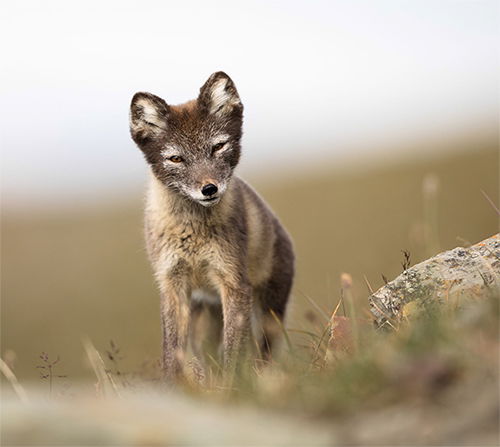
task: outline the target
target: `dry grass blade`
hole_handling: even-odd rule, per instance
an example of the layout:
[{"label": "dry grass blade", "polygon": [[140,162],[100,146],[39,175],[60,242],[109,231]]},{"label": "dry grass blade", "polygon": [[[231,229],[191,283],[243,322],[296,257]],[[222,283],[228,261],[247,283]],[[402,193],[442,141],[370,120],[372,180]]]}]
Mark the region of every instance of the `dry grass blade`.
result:
[{"label": "dry grass blade", "polygon": [[111,374],[106,371],[104,362],[101,356],[89,338],[85,337],[81,340],[90,363],[98,380],[97,385],[98,392],[104,397],[111,395],[120,397],[120,394]]},{"label": "dry grass blade", "polygon": [[304,294],[304,297],[308,300],[310,304],[312,304],[315,309],[324,317],[326,321],[329,321],[329,318],[327,314],[313,299],[308,296]]},{"label": "dry grass blade", "polygon": [[289,352],[293,352],[293,347],[290,339],[286,329],[284,327],[282,322],[278,317],[275,312],[271,309],[270,312],[272,316],[275,320],[283,333]]},{"label": "dry grass blade", "polygon": [[252,334],[251,338],[256,350],[257,354],[259,358],[262,358],[262,352],[260,344],[258,339]]},{"label": "dry grass blade", "polygon": [[[313,366],[320,357],[319,352],[322,344],[324,340],[327,333],[330,332],[329,343],[333,334],[333,323],[336,315],[339,309],[341,304],[343,304],[343,296],[342,294],[326,325],[320,337],[318,342],[314,348],[313,359],[311,366]],[[328,351],[328,344],[327,349]],[[326,352],[325,355],[326,358]]]},{"label": "dry grass blade", "polygon": [[500,211],[498,207],[495,204],[491,198],[487,195],[485,191],[481,189],[481,192],[486,199],[499,216],[500,216]]},{"label": "dry grass blade", "polygon": [[29,401],[27,394],[23,387],[19,383],[16,376],[5,362],[0,358],[0,369],[3,374],[12,386],[15,392],[19,398],[23,403],[28,403]]},{"label": "dry grass blade", "polygon": [[332,322],[336,315],[341,304],[343,304],[343,294],[342,294],[335,308],[330,317],[330,322]]},{"label": "dry grass blade", "polygon": [[208,353],[206,353],[207,358],[210,360],[220,373],[224,372],[223,371],[223,369],[219,363],[213,356]]},{"label": "dry grass blade", "polygon": [[380,314],[384,316],[385,319],[384,324],[388,324],[390,326],[395,330],[399,330],[389,321],[391,320],[391,316],[385,311],[380,308],[376,303],[372,301],[371,304]]},{"label": "dry grass blade", "polygon": [[324,357],[324,361],[327,362],[328,352],[330,346],[332,345],[334,334],[333,328],[334,320],[338,311],[344,300],[343,289],[341,289],[341,295],[339,300],[336,306],[331,315],[329,325],[326,327],[330,329],[330,335],[329,339],[327,343],[327,346]]},{"label": "dry grass blade", "polygon": [[314,349],[311,365],[311,369],[314,366],[321,356],[319,355],[319,351],[327,333],[331,330],[331,322],[328,322],[325,326],[320,338]]},{"label": "dry grass blade", "polygon": [[372,295],[374,292],[374,291],[371,285],[368,280],[367,276],[365,275],[363,275],[366,286],[367,285],[368,290]]},{"label": "dry grass blade", "polygon": [[310,331],[299,329],[294,329],[288,328],[287,331],[289,332],[301,334],[310,336],[311,338],[318,339],[321,337]]},{"label": "dry grass blade", "polygon": [[346,299],[349,310],[349,316],[351,320],[352,333],[353,345],[356,351],[359,347],[359,330],[358,325],[356,308],[352,291],[352,276],[347,273],[342,273],[340,277],[341,288],[343,292],[343,298]]}]

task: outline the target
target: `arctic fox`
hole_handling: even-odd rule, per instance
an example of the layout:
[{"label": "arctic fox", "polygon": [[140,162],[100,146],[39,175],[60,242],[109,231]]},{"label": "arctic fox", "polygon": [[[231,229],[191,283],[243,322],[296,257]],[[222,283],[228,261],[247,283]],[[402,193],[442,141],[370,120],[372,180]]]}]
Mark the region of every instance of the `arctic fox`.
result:
[{"label": "arctic fox", "polygon": [[130,126],[132,138],[144,154],[151,172],[145,211],[145,231],[147,250],[161,295],[161,316],[163,341],[162,366],[167,379],[176,380],[183,376],[188,338],[196,355],[202,356],[208,340],[216,347],[221,341],[224,372],[233,374],[253,336],[263,359],[268,359],[281,331],[280,325],[285,316],[294,274],[294,255],[290,238],[272,211],[249,185],[232,174],[240,158],[243,114],[243,107],[233,81],[224,72],[215,72],[201,88],[198,98],[181,105],[169,105],[162,99],[150,93],[137,92],[131,101]]}]

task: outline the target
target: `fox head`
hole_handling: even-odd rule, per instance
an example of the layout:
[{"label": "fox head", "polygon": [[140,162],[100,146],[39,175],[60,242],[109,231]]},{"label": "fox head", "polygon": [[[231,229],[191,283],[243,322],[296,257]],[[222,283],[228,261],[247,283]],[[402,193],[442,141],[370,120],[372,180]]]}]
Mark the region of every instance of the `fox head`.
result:
[{"label": "fox head", "polygon": [[225,191],[240,157],[240,142],[242,134],[243,107],[233,81],[224,72],[215,72],[201,88],[197,99],[178,106],[170,106],[162,99],[152,94],[141,92],[135,94],[131,102],[130,117],[130,130],[133,139],[143,153],[154,174],[167,188],[206,207],[212,206],[219,202]]}]

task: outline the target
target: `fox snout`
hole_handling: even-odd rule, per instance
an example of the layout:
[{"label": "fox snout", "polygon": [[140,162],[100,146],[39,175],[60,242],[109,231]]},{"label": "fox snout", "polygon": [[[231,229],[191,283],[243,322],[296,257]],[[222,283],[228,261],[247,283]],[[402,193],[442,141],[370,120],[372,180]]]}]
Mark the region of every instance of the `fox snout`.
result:
[{"label": "fox snout", "polygon": [[225,189],[224,185],[212,179],[203,181],[198,193],[196,194],[196,198],[198,202],[204,206],[210,206],[218,203]]},{"label": "fox snout", "polygon": [[211,196],[218,192],[218,188],[215,184],[211,183],[208,183],[202,187],[201,191],[204,196]]}]

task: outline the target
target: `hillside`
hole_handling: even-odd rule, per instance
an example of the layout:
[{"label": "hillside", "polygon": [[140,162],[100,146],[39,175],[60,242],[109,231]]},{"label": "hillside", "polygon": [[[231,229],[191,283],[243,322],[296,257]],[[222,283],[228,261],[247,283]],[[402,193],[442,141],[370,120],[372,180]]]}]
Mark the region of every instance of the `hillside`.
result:
[{"label": "hillside", "polygon": [[[459,151],[426,161],[383,165],[357,172],[333,166],[328,173],[294,177],[278,184],[263,182],[254,185],[273,207],[293,236],[298,258],[298,271],[289,325],[298,329],[312,324],[306,311],[310,306],[307,296],[328,310],[339,300],[339,273],[348,272],[354,277],[354,293],[360,307],[365,311],[367,291],[364,275],[374,289],[382,284],[381,273],[390,279],[401,271],[401,250],[409,250],[412,264],[426,257],[424,214],[437,212],[435,248],[445,249],[483,239],[498,230],[497,216],[480,191],[484,191],[498,203],[498,153],[495,145],[467,151]],[[124,369],[136,371],[143,362],[158,357],[160,340],[157,295],[143,248],[141,202],[133,199],[128,205],[109,205],[98,209],[46,215],[15,215],[4,209],[2,220],[2,351],[10,350],[16,358],[16,372],[21,380],[36,379],[39,353],[44,351],[61,357],[60,370],[72,380],[91,375],[81,348],[81,335],[88,335],[99,349],[104,350],[112,339],[122,348]],[[436,200],[430,199],[425,212],[422,191],[422,180],[431,172],[438,180]]]}]

